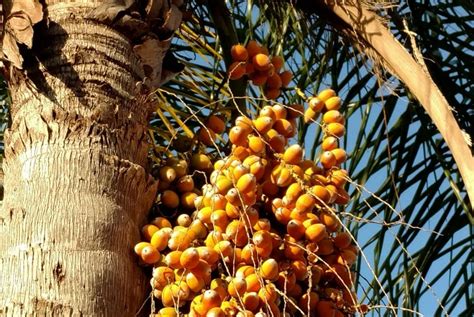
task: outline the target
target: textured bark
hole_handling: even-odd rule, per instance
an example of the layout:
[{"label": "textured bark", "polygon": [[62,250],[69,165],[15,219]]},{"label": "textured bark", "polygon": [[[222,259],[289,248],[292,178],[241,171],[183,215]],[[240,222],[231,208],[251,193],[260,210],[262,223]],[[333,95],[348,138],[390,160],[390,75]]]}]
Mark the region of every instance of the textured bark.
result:
[{"label": "textured bark", "polygon": [[133,254],[133,246],[139,239],[139,229],[155,197],[156,183],[146,170],[148,147],[146,129],[150,108],[138,91],[136,83],[144,79],[143,68],[128,39],[105,25],[82,18],[96,1],[71,2],[69,6],[60,1],[47,1],[49,22],[35,28],[33,50],[22,53],[24,72],[15,71],[11,74],[10,85],[13,103],[11,111],[12,125],[5,135],[5,190],[4,207],[0,212],[0,316],[49,315],[134,316],[146,296],[146,279]]}]

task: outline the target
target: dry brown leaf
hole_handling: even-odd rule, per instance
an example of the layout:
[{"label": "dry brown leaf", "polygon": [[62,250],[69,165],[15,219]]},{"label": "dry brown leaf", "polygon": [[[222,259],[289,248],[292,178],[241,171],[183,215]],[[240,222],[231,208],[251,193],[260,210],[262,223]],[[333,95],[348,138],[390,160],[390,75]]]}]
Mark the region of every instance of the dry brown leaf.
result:
[{"label": "dry brown leaf", "polygon": [[145,39],[143,43],[133,47],[134,52],[139,57],[142,64],[145,72],[145,76],[150,79],[149,84],[151,89],[159,87],[161,80],[162,62],[166,52],[169,48],[170,44],[170,40],[161,41],[155,38],[149,38]]}]

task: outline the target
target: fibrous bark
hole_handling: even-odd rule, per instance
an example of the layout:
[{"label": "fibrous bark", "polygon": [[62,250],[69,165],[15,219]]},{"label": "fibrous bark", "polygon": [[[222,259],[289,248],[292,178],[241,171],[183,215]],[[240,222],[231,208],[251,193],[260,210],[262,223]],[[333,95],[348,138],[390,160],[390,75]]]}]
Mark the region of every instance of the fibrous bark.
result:
[{"label": "fibrous bark", "polygon": [[[91,17],[95,9],[111,1],[46,1],[43,10],[49,21],[44,20],[34,26],[31,50],[18,45],[22,70],[11,68],[9,83],[12,97],[12,125],[5,134],[5,189],[4,208],[0,212],[0,316],[47,315],[134,316],[146,298],[146,279],[133,254],[133,245],[140,240],[139,229],[155,197],[157,184],[147,171],[147,124],[151,110],[149,98],[142,87],[155,88],[160,84],[161,61],[169,45],[169,39],[161,40],[148,30],[133,39],[112,23]],[[150,72],[146,62],[135,48],[143,42],[144,37],[163,43]],[[10,66],[20,66],[11,61]],[[122,23],[121,28],[131,25]]]}]

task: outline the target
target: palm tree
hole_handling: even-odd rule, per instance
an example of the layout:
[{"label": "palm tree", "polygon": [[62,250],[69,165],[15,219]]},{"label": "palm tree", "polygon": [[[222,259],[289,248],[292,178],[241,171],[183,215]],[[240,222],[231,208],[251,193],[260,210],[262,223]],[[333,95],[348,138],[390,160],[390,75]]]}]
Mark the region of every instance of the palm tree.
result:
[{"label": "palm tree", "polygon": [[145,295],[145,277],[129,251],[139,236],[139,227],[154,200],[157,185],[147,170],[147,124],[152,108],[146,92],[159,86],[165,73],[162,62],[169,47],[170,38],[181,21],[180,1],[153,1],[149,3],[130,1],[3,1],[4,22],[3,52],[9,68],[6,72],[12,101],[10,109],[11,125],[5,133],[4,166],[6,192],[1,213],[0,246],[0,311],[2,315],[134,315]]},{"label": "palm tree", "polygon": [[[472,315],[473,282],[472,261],[472,212],[465,172],[472,155],[460,129],[456,130],[457,139],[449,139],[434,115],[420,106],[429,104],[424,97],[427,87],[437,87],[456,111],[449,123],[470,132],[473,112],[463,105],[472,104],[472,64],[467,53],[473,51],[468,35],[472,21],[472,6],[464,1],[454,1],[448,5],[431,1],[402,2],[396,6],[387,6],[375,1],[359,7],[351,6],[348,1],[332,7],[324,2],[296,1],[296,7],[285,1],[277,2],[231,1],[228,6],[223,0],[189,1],[189,12],[176,37],[172,52],[187,66],[181,74],[157,91],[149,132],[154,146],[148,157],[158,165],[163,151],[178,152],[191,150],[175,140],[189,140],[210,112],[223,113],[230,121],[239,111],[253,112],[265,103],[259,91],[245,81],[228,82],[225,76],[226,65],[230,64],[229,47],[235,43],[256,39],[270,47],[273,54],[283,55],[294,74],[294,88],[283,92],[286,103],[302,102],[322,88],[332,86],[344,97],[349,134],[344,143],[352,156],[346,164],[353,181],[350,191],[353,202],[344,209],[339,210],[341,217],[357,238],[363,254],[359,259],[357,289],[362,301],[370,304],[373,312],[382,315],[413,315],[413,311],[431,315]],[[89,312],[111,303],[110,297],[83,304],[88,299],[105,294],[122,298],[118,312],[135,312],[144,299],[143,278],[126,249],[138,240],[138,228],[153,198],[153,185],[150,179],[142,188],[147,194],[136,192],[124,202],[119,194],[124,188],[115,182],[100,183],[100,188],[79,187],[85,200],[79,200],[70,181],[76,175],[93,175],[93,166],[70,171],[72,159],[58,165],[56,174],[39,156],[37,163],[49,167],[41,172],[59,191],[39,181],[40,174],[28,178],[36,165],[23,163],[24,151],[12,150],[14,135],[36,131],[23,121],[15,90],[17,80],[9,80],[13,99],[11,136],[6,136],[5,158],[6,189],[3,231],[0,246],[20,262],[16,265],[1,258],[2,272],[22,272],[20,264],[35,259],[43,245],[32,245],[22,253],[11,246],[51,238],[38,236],[48,221],[61,237],[54,240],[55,252],[41,252],[48,260],[44,267],[45,277],[33,285],[47,285],[55,301],[42,298],[27,309],[85,309]],[[390,60],[392,51],[380,51],[377,42],[367,37],[367,31],[375,23],[376,27],[387,27],[393,34],[385,39],[410,61],[417,60],[416,64],[399,65]],[[318,157],[320,129],[301,126],[298,137],[314,160]],[[91,268],[84,276],[92,279],[94,289],[70,285],[79,273],[64,266],[69,263],[79,270],[89,263]],[[141,151],[122,151],[115,155],[135,166],[145,166],[145,146],[141,145]],[[97,114],[106,136],[118,126],[117,116],[107,116],[110,106]],[[8,307],[3,300],[26,302],[11,295],[3,285],[12,285],[12,273],[8,273],[0,291],[0,307]],[[428,81],[426,86],[413,85],[400,70],[410,65],[413,75]],[[90,256],[81,262],[67,253],[82,248]],[[114,162],[96,155],[90,163],[99,162],[105,171]],[[85,127],[71,130],[72,140],[83,140]],[[13,227],[14,221],[23,223],[32,216],[36,227]],[[32,120],[58,118],[61,111],[52,116],[31,116]],[[24,274],[24,281],[17,285],[31,285],[32,274]],[[85,101],[79,113],[92,115]],[[83,151],[98,151],[91,142]],[[108,75],[100,80],[109,83],[116,77]],[[26,56],[25,69],[32,69],[30,65],[31,57]],[[133,132],[129,145],[140,141]],[[137,126],[145,126],[146,118],[144,113]],[[98,99],[103,88],[87,89],[96,92]],[[120,256],[111,263],[107,254]],[[91,176],[78,184],[93,183]],[[135,114],[139,109],[130,107],[125,110]],[[44,105],[56,104],[42,97]],[[21,162],[22,169],[13,167],[16,161]],[[132,222],[124,221],[124,212],[131,218]],[[216,157],[220,150],[208,148]],[[453,147],[461,147],[461,158]],[[54,138],[49,137],[46,144],[54,144]],[[93,180],[108,179],[99,174]],[[102,253],[105,265],[96,257]],[[74,291],[75,297],[68,297],[67,291]],[[52,211],[59,216],[56,220],[51,217]],[[42,85],[40,79],[30,86]],[[146,179],[144,173],[134,179]],[[100,34],[110,29],[102,26]],[[217,143],[224,146],[225,137]],[[438,100],[443,108],[448,103]],[[83,298],[74,303],[71,298]],[[92,209],[105,210],[99,214]],[[405,48],[395,42],[396,38]]]}]

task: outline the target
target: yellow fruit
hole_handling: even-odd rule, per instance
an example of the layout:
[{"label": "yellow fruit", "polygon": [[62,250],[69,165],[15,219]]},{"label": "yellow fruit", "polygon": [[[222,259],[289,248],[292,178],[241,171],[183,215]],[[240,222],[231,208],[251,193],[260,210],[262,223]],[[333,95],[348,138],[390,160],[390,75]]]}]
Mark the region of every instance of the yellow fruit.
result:
[{"label": "yellow fruit", "polygon": [[229,224],[226,229],[226,233],[227,237],[239,247],[243,247],[248,241],[248,238],[246,228],[243,222],[239,220],[234,220],[229,223]]},{"label": "yellow fruit", "polygon": [[270,117],[260,117],[253,121],[253,124],[258,132],[262,134],[264,134],[271,129],[274,122]]},{"label": "yellow fruit", "polygon": [[237,182],[236,187],[241,193],[247,193],[255,190],[257,182],[256,178],[253,174],[249,173],[240,177]]},{"label": "yellow fruit", "polygon": [[262,153],[265,148],[265,144],[263,140],[258,136],[250,136],[248,139],[248,145],[249,147],[252,152],[257,154]]},{"label": "yellow fruit", "polygon": [[192,192],[185,192],[187,193],[183,193],[180,198],[180,204],[183,208],[188,209],[194,209],[195,207],[195,200],[198,196],[196,193]]},{"label": "yellow fruit", "polygon": [[229,295],[235,298],[239,298],[243,296],[247,289],[247,286],[245,278],[239,277],[235,277],[229,282],[227,290]]},{"label": "yellow fruit", "polygon": [[275,184],[280,187],[285,187],[290,185],[294,180],[289,169],[281,165],[277,165],[279,166],[274,167],[271,173],[271,181]]},{"label": "yellow fruit", "polygon": [[304,115],[304,123],[307,124],[314,122],[315,122],[319,115],[319,113],[314,111],[310,108],[309,108],[305,110]]},{"label": "yellow fruit", "polygon": [[306,228],[305,234],[306,238],[312,242],[318,242],[320,241],[327,236],[326,229],[326,227],[322,224],[314,224]]},{"label": "yellow fruit", "polygon": [[151,245],[147,245],[149,246],[145,246],[141,251],[140,258],[147,264],[153,264],[159,261],[161,256],[158,250]]},{"label": "yellow fruit", "polygon": [[272,129],[270,129],[266,134],[267,139],[269,146],[270,151],[278,153],[282,153],[285,149],[285,148],[287,141],[285,137],[277,132],[276,130]]},{"label": "yellow fruit", "polygon": [[308,105],[309,103],[309,108],[315,113],[319,113],[323,110],[324,106],[324,101],[323,101],[316,97],[313,97],[309,100]]},{"label": "yellow fruit", "polygon": [[330,201],[331,196],[329,192],[326,188],[325,186],[319,185],[315,185],[311,187],[311,193],[313,194],[317,201],[319,205],[324,205],[329,203]]},{"label": "yellow fruit", "polygon": [[161,309],[160,309],[158,313],[158,317],[178,317],[178,313],[177,313],[175,308],[173,307],[165,307]]},{"label": "yellow fruit", "polygon": [[146,247],[152,245],[148,242],[138,242],[134,247],[134,252],[139,256],[141,256],[142,250]]},{"label": "yellow fruit", "polygon": [[275,281],[278,277],[279,273],[279,269],[278,262],[274,259],[271,258],[266,260],[261,264],[260,269],[260,273],[263,278],[268,280]]},{"label": "yellow fruit", "polygon": [[340,137],[344,136],[345,132],[345,126],[339,123],[331,123],[326,126],[326,131],[328,135],[337,137],[341,138]]},{"label": "yellow fruit", "polygon": [[283,159],[286,163],[291,164],[299,164],[303,159],[303,150],[299,144],[295,144],[293,145],[292,145],[286,149],[283,155]]},{"label": "yellow fruit", "polygon": [[154,233],[158,231],[159,229],[158,227],[152,224],[148,224],[144,226],[141,231],[143,237],[146,241],[150,241],[150,240]]},{"label": "yellow fruit", "polygon": [[335,96],[325,100],[325,109],[328,111],[334,110],[338,110],[340,108],[341,104],[341,100],[339,97]]},{"label": "yellow fruit", "polygon": [[339,123],[344,124],[344,122],[345,120],[343,115],[337,110],[330,110],[323,114],[323,122],[327,124],[332,123]]},{"label": "yellow fruit", "polygon": [[168,245],[168,241],[171,235],[172,229],[170,228],[162,228],[153,234],[150,241],[151,245],[155,247],[158,251],[163,251]]},{"label": "yellow fruit", "polygon": [[260,53],[258,54],[257,54],[252,58],[252,62],[256,70],[263,71],[265,71],[269,69],[271,64],[271,61],[267,54]]},{"label": "yellow fruit", "polygon": [[247,61],[249,55],[246,48],[242,45],[240,44],[236,44],[231,47],[231,55],[234,61]]},{"label": "yellow fruit", "polygon": [[248,135],[252,130],[253,124],[251,119],[245,116],[238,116],[235,121],[235,125],[238,126],[246,131]]},{"label": "yellow fruit", "polygon": [[330,89],[325,89],[318,94],[317,98],[322,101],[325,102],[332,97],[334,97],[336,96],[336,92],[334,90]]}]

